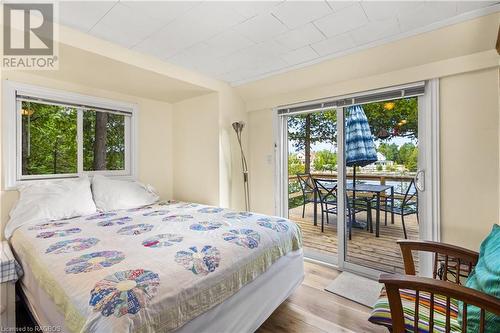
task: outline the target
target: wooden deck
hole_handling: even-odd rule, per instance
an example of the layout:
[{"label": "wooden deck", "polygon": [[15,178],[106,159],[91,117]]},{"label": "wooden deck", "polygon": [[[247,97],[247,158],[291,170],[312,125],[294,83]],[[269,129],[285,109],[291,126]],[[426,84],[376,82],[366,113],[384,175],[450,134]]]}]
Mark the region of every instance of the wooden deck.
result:
[{"label": "wooden deck", "polygon": [[[384,214],[381,212],[380,237],[375,237],[375,233],[371,233],[365,230],[356,228],[352,228],[352,240],[348,241],[347,248],[347,261],[379,270],[389,272],[393,272],[404,273],[404,268],[399,247],[396,242],[399,239],[404,239],[403,231],[400,216],[396,215],[394,224],[391,224],[389,216],[388,218],[387,227],[384,223]],[[336,216],[330,214],[330,224],[325,224],[325,229],[323,233],[321,231],[321,217],[319,208],[318,210],[318,226],[313,226],[313,204],[306,204],[305,218],[302,218],[302,206],[289,210],[289,218],[299,224],[303,233],[304,247],[311,250],[326,254],[337,254],[337,237]],[[405,223],[409,239],[418,239],[418,226],[415,215],[405,216]],[[357,220],[366,221],[366,216],[363,212],[356,215]],[[418,267],[418,258],[415,258],[415,263]],[[375,218],[375,210],[371,215]],[[375,220],[373,222],[375,229]]]}]

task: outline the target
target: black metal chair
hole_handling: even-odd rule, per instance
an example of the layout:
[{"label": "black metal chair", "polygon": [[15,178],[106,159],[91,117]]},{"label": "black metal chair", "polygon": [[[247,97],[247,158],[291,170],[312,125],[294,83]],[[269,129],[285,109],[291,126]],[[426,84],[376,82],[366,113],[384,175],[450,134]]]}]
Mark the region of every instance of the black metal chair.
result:
[{"label": "black metal chair", "polygon": [[337,214],[337,182],[334,180],[317,179],[313,179],[318,196],[320,205],[321,213],[321,231],[324,232],[324,215],[326,214],[327,223],[329,223],[329,213]]},{"label": "black metal chair", "polygon": [[[374,195],[361,195],[357,191],[355,198],[348,195],[347,200],[347,204],[350,211],[353,211],[353,206],[355,209],[354,214],[366,211],[367,219],[367,223],[366,230],[373,234],[373,229],[372,208],[374,203],[375,197]],[[354,215],[352,221],[354,225],[356,220]]]},{"label": "black metal chair", "polygon": [[[326,215],[327,225],[329,222],[329,214],[333,214],[338,215],[337,181],[329,179],[314,179],[315,186],[319,197],[322,214],[321,227],[321,231],[324,232],[324,215]],[[357,202],[355,213],[352,208],[350,200],[346,193],[346,211],[348,219],[348,231],[349,239],[352,239],[352,233],[353,215],[364,210],[362,202]],[[368,222],[371,226],[371,209],[368,202]]]},{"label": "black metal chair", "polygon": [[[385,212],[385,224],[387,224],[387,213],[393,213],[401,216],[402,225],[405,239],[407,239],[407,234],[404,217],[409,215],[416,214],[417,222],[419,222],[418,217],[418,192],[416,188],[414,180],[411,180],[405,192],[403,193],[399,192],[394,192],[395,199],[393,205],[391,205],[391,199],[388,197],[385,198],[382,203],[380,209]],[[402,197],[402,199],[398,198],[396,200],[396,196]]]},{"label": "black metal chair", "polygon": [[[305,207],[307,203],[314,203],[315,201],[315,195],[316,189],[314,181],[311,175],[312,174],[306,173],[308,174],[298,174],[296,175],[303,194],[303,207],[302,218],[306,217],[305,216]],[[319,199],[316,196],[316,203],[320,203]]]}]

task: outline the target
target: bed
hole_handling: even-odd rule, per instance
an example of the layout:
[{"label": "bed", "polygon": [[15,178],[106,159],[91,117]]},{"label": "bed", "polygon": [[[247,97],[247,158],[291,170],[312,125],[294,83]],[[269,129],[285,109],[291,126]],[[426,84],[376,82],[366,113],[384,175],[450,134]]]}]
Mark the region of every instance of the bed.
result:
[{"label": "bed", "polygon": [[59,327],[64,332],[251,332],[256,330],[302,281],[304,275],[301,233],[297,225],[286,219],[184,202],[162,202],[157,204],[139,208],[101,213],[70,219],[21,226],[13,234],[11,241],[13,249],[25,272],[20,284],[28,306],[40,326]]}]

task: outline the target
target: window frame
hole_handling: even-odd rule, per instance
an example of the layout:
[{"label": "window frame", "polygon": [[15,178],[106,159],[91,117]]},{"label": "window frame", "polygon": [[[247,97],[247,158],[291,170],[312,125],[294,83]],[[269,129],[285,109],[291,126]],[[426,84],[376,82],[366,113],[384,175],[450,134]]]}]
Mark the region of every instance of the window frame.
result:
[{"label": "window frame", "polygon": [[[42,180],[74,178],[86,175],[103,175],[124,178],[136,178],[137,172],[137,118],[138,108],[137,104],[130,103],[58,90],[35,86],[22,83],[3,80],[3,100],[2,125],[4,185],[5,190],[15,189],[22,184]],[[73,104],[89,106],[87,108],[74,106],[77,111],[77,172],[68,174],[28,175],[22,175],[22,132],[22,117],[19,111],[22,102],[17,100],[17,95],[22,95],[56,101],[65,104]],[[130,116],[125,116],[125,170],[111,170],[83,171],[83,114],[85,109],[91,110],[93,106],[98,109],[115,110],[130,113]]]}]

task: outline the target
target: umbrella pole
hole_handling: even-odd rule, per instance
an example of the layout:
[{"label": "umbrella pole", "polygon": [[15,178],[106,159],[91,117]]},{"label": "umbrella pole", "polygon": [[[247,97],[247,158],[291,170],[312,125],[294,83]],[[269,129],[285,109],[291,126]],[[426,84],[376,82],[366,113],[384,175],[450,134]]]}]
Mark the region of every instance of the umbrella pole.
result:
[{"label": "umbrella pole", "polygon": [[351,224],[352,226],[356,224],[356,220],[355,216],[356,208],[355,209],[356,201],[356,167],[354,164],[353,169],[353,200],[352,207],[351,220]]}]

